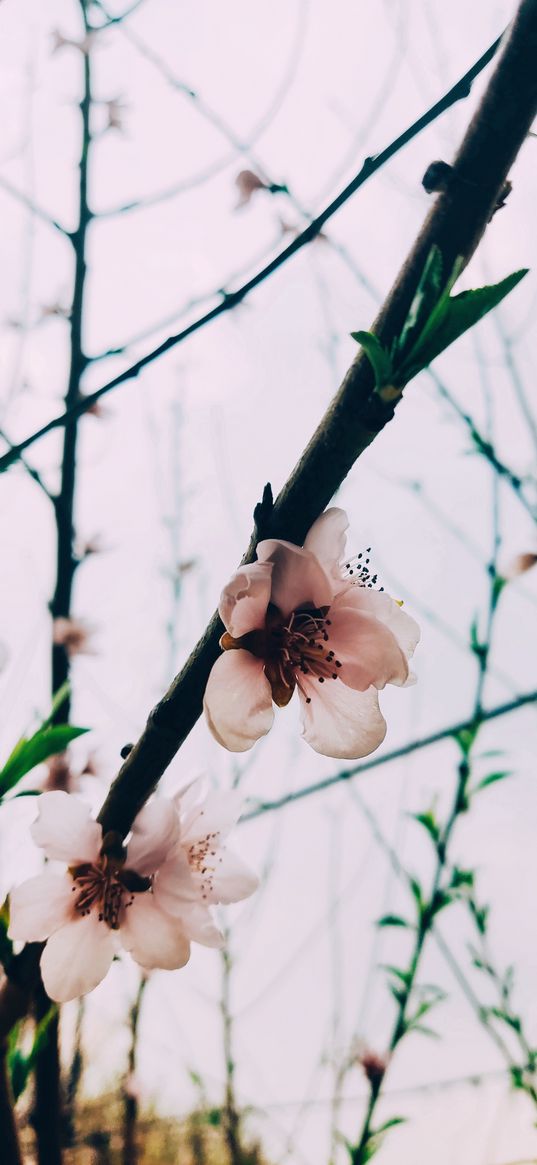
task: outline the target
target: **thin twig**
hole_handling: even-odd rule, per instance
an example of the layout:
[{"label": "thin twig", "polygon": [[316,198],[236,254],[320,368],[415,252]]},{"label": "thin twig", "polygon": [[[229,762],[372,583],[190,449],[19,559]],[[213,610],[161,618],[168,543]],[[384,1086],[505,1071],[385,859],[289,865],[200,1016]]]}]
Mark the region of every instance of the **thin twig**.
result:
[{"label": "thin twig", "polygon": [[62,224],[36,203],[32,198],[16,187],[6,178],[0,174],[0,187],[27,209],[35,216],[59,233],[65,238],[70,239],[70,232]]},{"label": "thin twig", "polygon": [[[351,198],[361,186],[403,147],[456,102],[468,96],[474,79],[492,59],[500,42],[496,40],[445,96],[378,154],[365,160],[356,176],[332,202],[317,216],[274,258],[236,290],[226,293],[218,304],[175,335],[171,336],[124,371],[36,431],[0,458],[0,472],[8,468],[22,451],[51,431],[83,413],[104,395],[127,381],[137,377],[143,369],[218,317],[233,308],[305,246],[317,238],[326,222]],[[430,213],[437,231],[428,226],[413,256],[413,263],[404,270],[405,300],[417,284],[416,260],[422,270],[424,244],[440,243],[444,232],[442,218],[452,227],[452,213],[447,211],[448,205],[463,203],[465,193],[472,208],[465,227],[472,221],[472,231],[475,232],[475,210],[479,207],[479,235],[463,243],[464,229],[454,230],[461,255],[469,246],[468,257],[472,253],[486,224],[483,212],[483,197],[486,204],[486,215],[489,216],[494,201],[486,182],[482,184],[473,177],[465,179],[470,189],[474,184],[480,197],[459,191],[453,196],[440,198],[437,204],[447,215]],[[493,166],[495,198],[500,186],[495,180],[497,170],[503,175],[508,170],[521,143],[518,139],[516,149],[498,158],[498,166]],[[460,160],[473,174],[477,167],[477,159],[472,145],[467,159],[463,153]],[[456,257],[449,246],[445,255],[450,268]],[[526,116],[522,140],[526,137]],[[397,300],[403,290],[398,286]],[[395,306],[392,298],[389,309]]]},{"label": "thin twig", "polygon": [[[401,746],[390,752],[377,754],[355,766],[339,771],[316,782],[285,794],[273,800],[257,804],[241,818],[241,823],[253,820],[266,813],[278,810],[289,804],[296,802],[341,783],[346,782],[373,769],[403,758],[447,739],[454,738],[460,733],[472,727],[474,720],[468,719],[454,724]],[[487,722],[508,714],[537,701],[537,690],[519,696],[507,703],[497,705],[490,709],[482,709],[481,722]]]}]

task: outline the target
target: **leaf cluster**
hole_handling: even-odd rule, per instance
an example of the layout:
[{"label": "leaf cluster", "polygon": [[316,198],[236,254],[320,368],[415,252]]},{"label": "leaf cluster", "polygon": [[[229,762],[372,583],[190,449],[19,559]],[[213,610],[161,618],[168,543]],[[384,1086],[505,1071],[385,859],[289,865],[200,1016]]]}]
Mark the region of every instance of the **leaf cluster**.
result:
[{"label": "leaf cluster", "polygon": [[352,337],[362,346],[373,368],[376,390],[386,401],[396,399],[408,382],[433,362],[435,358],[500,303],[527,274],[527,269],[518,270],[496,284],[468,290],[452,296],[451,291],[463,267],[463,260],[459,257],[446,277],[442,255],[438,246],[433,246],[429,253],[416,291],[401,331],[387,349],[373,333],[366,331],[352,332]]}]

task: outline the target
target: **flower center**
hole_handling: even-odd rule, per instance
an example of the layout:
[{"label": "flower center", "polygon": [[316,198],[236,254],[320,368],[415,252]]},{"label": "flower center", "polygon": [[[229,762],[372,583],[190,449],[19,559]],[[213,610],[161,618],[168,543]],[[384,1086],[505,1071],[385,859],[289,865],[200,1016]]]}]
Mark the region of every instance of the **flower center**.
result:
[{"label": "flower center", "polygon": [[[318,608],[297,608],[285,620],[276,606],[269,605],[264,629],[248,633],[236,640],[226,632],[220,642],[223,649],[243,648],[264,661],[266,675],[271,685],[273,701],[281,708],[289,702],[296,686],[302,689],[301,676],[317,679],[322,685],[327,679],[337,679],[342,667],[341,661],[335,658],[335,651],[330,648],[330,629],[329,606]],[[305,695],[306,701],[310,703],[310,697]]]},{"label": "flower center", "polygon": [[121,910],[131,905],[135,894],[151,890],[152,879],[140,875],[135,871],[124,867],[126,852],[107,853],[105,849],[106,837],[99,861],[95,863],[83,863],[69,869],[73,882],[72,891],[76,896],[74,900],[74,910],[82,916],[88,916],[93,908],[97,907],[99,920],[105,923],[111,930],[119,929]]},{"label": "flower center", "polygon": [[[271,639],[273,647],[273,656],[269,663],[271,674],[274,670],[276,679],[285,688],[293,689],[296,683],[299,687],[301,675],[317,679],[319,683],[324,683],[326,679],[337,679],[341,666],[341,661],[335,658],[335,652],[329,647],[331,621],[328,617],[329,607],[314,609],[299,609],[292,613],[285,624],[274,625],[271,629]],[[272,683],[272,676],[266,667],[267,673]]]}]

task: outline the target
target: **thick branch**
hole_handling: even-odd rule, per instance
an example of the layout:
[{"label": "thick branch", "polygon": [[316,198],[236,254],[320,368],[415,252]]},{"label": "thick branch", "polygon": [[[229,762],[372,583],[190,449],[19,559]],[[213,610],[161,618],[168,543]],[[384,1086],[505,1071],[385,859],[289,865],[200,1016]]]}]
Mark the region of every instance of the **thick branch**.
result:
[{"label": "thick branch", "polygon": [[[431,245],[439,246],[445,258],[445,271],[448,276],[457,255],[469,261],[489,221],[505,179],[537,111],[537,71],[534,66],[537,49],[537,0],[523,0],[504,51],[454,162],[452,184],[437,199],[374,327],[386,345],[399,330],[408,310]],[[279,497],[262,536],[282,537],[301,544],[309,527],[333,496],[357,458],[394,414],[372,392],[372,376],[369,361],[359,352],[340,389]],[[145,731],[123,765],[99,816],[104,828],[127,834],[134,818],[200,715],[204,690],[211,669],[218,655],[222,625],[216,613],[179,675],[150,716]],[[254,560],[257,534],[254,530],[244,561]]]},{"label": "thick branch", "polygon": [[[456,102],[468,96],[474,79],[492,59],[500,42],[496,40],[462,78],[431,108],[377,155],[366,158],[358,173],[337,197],[295,237],[289,245],[252,277],[234,291],[224,293],[219,303],[175,335],[169,337],[154,349],[121,373],[36,431],[0,458],[0,473],[8,468],[26,448],[56,428],[64,426],[70,419],[81,415],[104,395],[137,376],[148,365],[226,312],[233,308],[305,246],[317,238],[326,222],[340,209],[369,178],[416,136]],[[482,227],[487,223],[485,218]]]}]

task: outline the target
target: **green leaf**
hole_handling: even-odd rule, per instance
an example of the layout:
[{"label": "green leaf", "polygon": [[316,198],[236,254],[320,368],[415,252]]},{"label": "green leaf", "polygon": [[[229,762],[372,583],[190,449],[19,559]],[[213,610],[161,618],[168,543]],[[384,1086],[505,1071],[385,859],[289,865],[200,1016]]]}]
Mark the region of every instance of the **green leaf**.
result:
[{"label": "green leaf", "polygon": [[493,1006],[488,1009],[490,1014],[510,1027],[518,1034],[520,1034],[522,1027],[521,1018],[506,1011],[499,1007]]},{"label": "green leaf", "polygon": [[395,1116],[387,1120],[373,1131],[372,1135],[376,1137],[383,1134],[391,1128],[392,1128],[407,1122],[407,1118]]},{"label": "green leaf", "polygon": [[66,680],[60,687],[54,695],[52,699],[50,712],[49,715],[43,723],[42,728],[48,727],[53,721],[57,713],[65,703],[69,697],[71,692],[71,686],[69,680]]},{"label": "green leaf", "polygon": [[403,970],[393,965],[387,964],[381,964],[381,968],[397,977],[403,985],[407,988],[411,985],[412,980],[412,976],[411,972]]},{"label": "green leaf", "polygon": [[0,796],[4,796],[8,792],[31,770],[51,756],[64,751],[70,742],[83,734],[87,733],[90,729],[66,725],[50,725],[47,721],[30,739],[23,738],[18,742],[0,773]]},{"label": "green leaf", "polygon": [[435,244],[429,251],[420,280],[404,325],[400,334],[394,344],[393,355],[397,354],[397,364],[399,364],[406,353],[410,351],[417,340],[431,313],[438,302],[442,292],[443,261],[440,249]]},{"label": "green leaf", "polygon": [[15,1032],[14,1037],[10,1042],[7,1057],[7,1063],[14,1099],[17,1100],[26,1087],[29,1077],[39,1053],[47,1043],[49,1036],[49,1028],[52,1021],[57,1014],[57,1005],[53,1004],[36,1026],[32,1045],[28,1054],[23,1054],[16,1044],[18,1032]]},{"label": "green leaf", "polygon": [[409,885],[413,895],[416,901],[419,911],[421,912],[423,905],[422,887],[416,878],[410,877],[409,880]]},{"label": "green leaf", "polygon": [[376,388],[381,388],[392,383],[393,375],[393,368],[390,356],[378,339],[373,333],[366,331],[351,332],[352,338],[356,340],[362,347],[372,366],[375,377]]},{"label": "green leaf", "polygon": [[410,927],[411,925],[408,921],[399,915],[391,914],[384,915],[376,921],[376,926],[381,927]]},{"label": "green leaf", "polygon": [[474,725],[467,726],[459,731],[454,733],[454,738],[458,744],[464,756],[468,758],[480,727],[480,722],[476,721]]},{"label": "green leaf", "polygon": [[513,775],[512,771],[505,770],[491,773],[484,777],[474,788],[474,793],[491,785],[507,778]]},{"label": "green leaf", "polygon": [[525,1086],[523,1069],[516,1065],[512,1065],[509,1070],[510,1072],[512,1084],[515,1089],[524,1089]]},{"label": "green leaf", "polygon": [[216,1106],[212,1108],[208,1109],[206,1113],[204,1114],[206,1122],[213,1127],[219,1127],[222,1123],[222,1110]]},{"label": "green leaf", "polygon": [[443,1001],[445,997],[442,992],[439,995],[432,999],[422,1000],[419,1004],[414,1015],[408,1021],[410,1026],[415,1029],[422,1018]]},{"label": "green leaf", "polygon": [[411,814],[414,820],[421,824],[428,833],[436,845],[440,837],[440,829],[439,825],[431,811],[417,814]]},{"label": "green leaf", "polygon": [[475,874],[473,870],[466,870],[456,866],[454,866],[452,871],[451,882],[451,887],[455,888],[463,886],[472,887],[474,884]]},{"label": "green leaf", "polygon": [[440,1038],[439,1033],[435,1030],[426,1025],[421,1024],[419,1023],[415,1024],[411,1023],[408,1029],[410,1031],[424,1035],[428,1037],[437,1039]]},{"label": "green leaf", "polygon": [[405,383],[424,368],[429,366],[437,356],[499,304],[514,288],[528,272],[528,269],[522,269],[511,274],[497,284],[463,292],[453,297],[443,294],[429,316],[415,344],[405,360],[402,368],[397,368],[397,377]]}]

